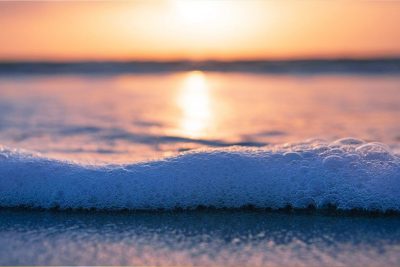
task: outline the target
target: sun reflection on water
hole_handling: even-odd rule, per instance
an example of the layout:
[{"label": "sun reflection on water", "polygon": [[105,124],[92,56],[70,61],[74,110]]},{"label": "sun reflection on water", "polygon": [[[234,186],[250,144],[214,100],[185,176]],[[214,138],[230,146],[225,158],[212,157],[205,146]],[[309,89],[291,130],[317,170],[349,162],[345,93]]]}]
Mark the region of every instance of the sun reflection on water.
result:
[{"label": "sun reflection on water", "polygon": [[178,99],[178,105],[182,112],[182,115],[179,126],[179,132],[183,135],[192,138],[198,138],[206,135],[207,129],[210,125],[212,116],[210,88],[204,73],[200,71],[193,71],[188,73],[179,92]]}]

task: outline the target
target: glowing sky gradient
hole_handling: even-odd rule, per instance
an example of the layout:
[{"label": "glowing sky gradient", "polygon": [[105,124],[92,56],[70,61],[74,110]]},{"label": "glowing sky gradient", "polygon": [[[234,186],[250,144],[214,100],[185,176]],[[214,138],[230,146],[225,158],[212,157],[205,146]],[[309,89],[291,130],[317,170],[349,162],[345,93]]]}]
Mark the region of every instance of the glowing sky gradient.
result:
[{"label": "glowing sky gradient", "polygon": [[10,2],[0,3],[0,60],[51,60],[112,59],[121,60],[134,59],[157,60],[184,59],[221,59],[225,60],[244,59],[277,58],[387,56],[400,55],[400,2],[340,1],[158,1],[135,1],[133,2]]}]

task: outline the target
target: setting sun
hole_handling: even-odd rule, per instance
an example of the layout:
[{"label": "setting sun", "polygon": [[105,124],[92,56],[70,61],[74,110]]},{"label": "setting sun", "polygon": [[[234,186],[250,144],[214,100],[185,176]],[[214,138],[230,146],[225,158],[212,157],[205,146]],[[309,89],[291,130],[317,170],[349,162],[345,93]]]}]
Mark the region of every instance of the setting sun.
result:
[{"label": "setting sun", "polygon": [[[202,26],[198,24],[212,24],[219,23],[223,20],[227,20],[227,13],[222,13],[224,10],[224,6],[223,2],[217,2],[219,1],[211,2],[205,2],[205,3],[198,1],[177,1],[172,3],[179,17],[179,18],[183,23],[187,23],[189,27],[196,26]],[[209,25],[202,25],[207,28]]]}]

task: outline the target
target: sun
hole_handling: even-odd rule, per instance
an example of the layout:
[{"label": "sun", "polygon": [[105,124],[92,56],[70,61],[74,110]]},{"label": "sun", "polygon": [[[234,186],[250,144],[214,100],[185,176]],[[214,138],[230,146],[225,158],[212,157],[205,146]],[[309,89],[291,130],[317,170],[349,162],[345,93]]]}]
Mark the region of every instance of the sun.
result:
[{"label": "sun", "polygon": [[194,1],[189,0],[185,1],[173,1],[173,11],[177,23],[186,28],[198,32],[217,32],[222,35],[224,32],[233,30],[233,28],[237,28],[237,24],[241,19],[236,5],[229,5],[223,1]]},{"label": "sun", "polygon": [[227,18],[222,15],[222,17],[219,15],[223,14],[223,7],[220,3],[216,2],[204,1],[175,1],[174,4],[177,15],[182,21],[188,24],[193,24],[206,23],[204,24],[211,23],[221,23],[221,19],[226,20]]}]

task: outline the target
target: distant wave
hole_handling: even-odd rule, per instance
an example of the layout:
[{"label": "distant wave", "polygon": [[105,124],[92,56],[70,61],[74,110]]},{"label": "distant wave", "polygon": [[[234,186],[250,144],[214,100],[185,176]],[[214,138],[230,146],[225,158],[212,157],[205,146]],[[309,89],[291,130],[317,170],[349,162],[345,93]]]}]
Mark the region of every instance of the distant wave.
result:
[{"label": "distant wave", "polygon": [[368,143],[352,138],[344,138],[331,143],[317,140],[279,146],[270,146],[263,148],[242,148],[236,147],[216,149],[198,150],[159,160],[122,165],[87,165],[45,158],[34,154],[6,148],[0,149],[0,207],[19,207],[72,209],[139,210],[173,209],[177,208],[192,209],[199,207],[238,208],[249,205],[259,208],[281,209],[289,206],[300,209],[312,206],[318,209],[333,207],[343,210],[359,209],[369,211],[400,211],[400,156],[392,153],[388,147],[380,143]]},{"label": "distant wave", "polygon": [[199,62],[185,61],[171,61],[167,62],[145,61],[109,62],[92,62],[88,61],[80,62],[0,62],[0,75],[37,74],[97,74],[101,75],[110,74],[147,73],[173,72],[197,70],[206,71],[231,72],[245,72],[279,74],[309,74],[330,73],[353,74],[396,74],[400,73],[400,58],[393,58],[381,59],[315,59],[293,60],[271,60],[267,61],[263,60],[223,61],[203,61]]}]

